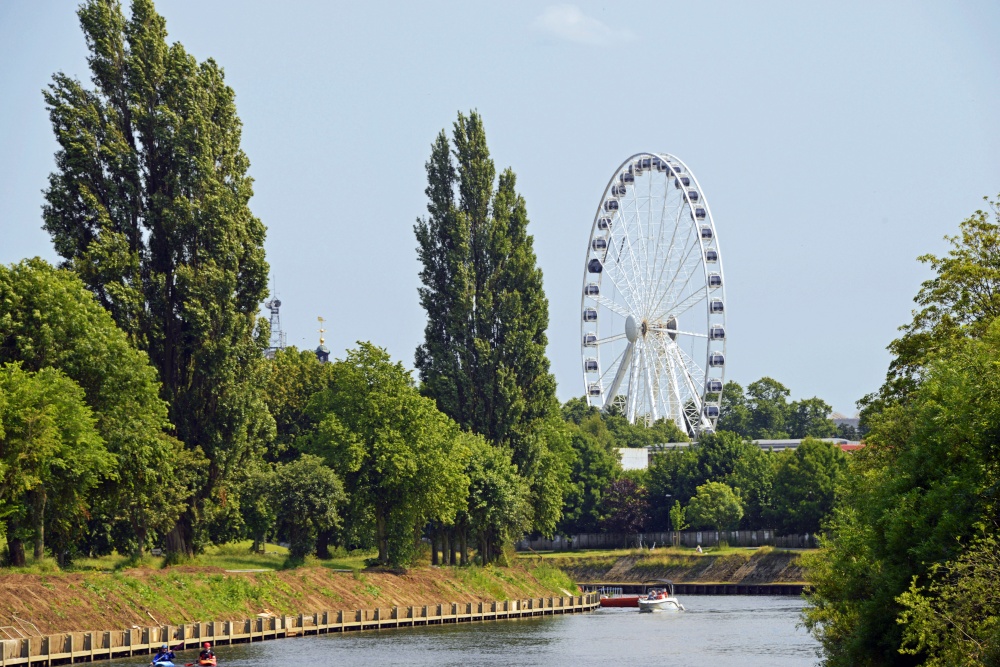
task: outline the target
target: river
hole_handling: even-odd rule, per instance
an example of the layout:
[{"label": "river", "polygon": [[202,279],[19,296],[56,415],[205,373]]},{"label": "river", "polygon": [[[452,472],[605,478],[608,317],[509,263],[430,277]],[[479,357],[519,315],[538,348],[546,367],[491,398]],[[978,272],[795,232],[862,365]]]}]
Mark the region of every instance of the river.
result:
[{"label": "river", "polygon": [[[515,620],[332,634],[218,647],[219,667],[331,667],[376,666],[437,667],[503,664],[519,667],[563,665],[613,667],[626,660],[631,664],[712,667],[804,667],[818,664],[818,644],[799,624],[803,603],[799,598],[744,596],[683,596],[687,612],[640,614],[636,609],[604,609],[589,613]],[[136,667],[145,663],[136,658],[113,661],[112,667]],[[179,665],[197,658],[194,650],[178,654]]]}]

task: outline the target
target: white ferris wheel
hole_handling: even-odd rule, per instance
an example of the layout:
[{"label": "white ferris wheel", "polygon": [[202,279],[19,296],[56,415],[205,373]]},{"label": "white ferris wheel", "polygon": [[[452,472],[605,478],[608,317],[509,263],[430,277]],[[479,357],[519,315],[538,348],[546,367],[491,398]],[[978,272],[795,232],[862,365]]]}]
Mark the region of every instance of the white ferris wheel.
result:
[{"label": "white ferris wheel", "polygon": [[668,419],[692,435],[714,430],[724,378],[726,341],[724,279],[718,238],[708,203],[694,175],[680,159],[665,153],[639,153],[626,160],[613,174],[601,198],[589,238],[583,279],[581,343],[584,381],[588,403],[606,410],[613,406],[633,423]]}]

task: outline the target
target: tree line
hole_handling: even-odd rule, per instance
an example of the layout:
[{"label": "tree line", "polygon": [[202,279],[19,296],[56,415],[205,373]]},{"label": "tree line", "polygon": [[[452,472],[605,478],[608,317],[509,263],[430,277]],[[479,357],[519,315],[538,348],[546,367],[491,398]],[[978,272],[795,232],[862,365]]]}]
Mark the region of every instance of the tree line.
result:
[{"label": "tree line", "polygon": [[[547,304],[528,229],[526,205],[510,168],[497,175],[478,113],[459,114],[450,134],[441,131],[426,162],[428,211],[415,225],[427,328],[415,360],[420,383],[376,345],[363,342],[330,365],[291,348],[267,360],[268,325],[258,312],[266,291],[265,227],[248,206],[253,192],[233,92],[215,60],[197,61],[179,42],[168,43],[165,21],[149,0],[133,0],[127,14],[117,0],[88,0],[77,10],[87,47],[92,86],[58,72],[43,94],[59,150],[44,194],[43,223],[62,262],[58,268],[34,258],[0,269],[0,507],[9,564],[24,565],[28,547],[36,558],[50,552],[60,561],[117,551],[139,557],[151,546],[163,546],[172,562],[189,557],[209,544],[280,536],[289,541],[294,559],[335,546],[373,548],[381,565],[413,563],[426,536],[447,562],[498,561],[514,538],[528,531],[550,534],[559,526],[569,492],[585,495],[577,453],[582,441],[563,420],[546,354]],[[615,469],[614,453],[605,442],[586,454]]]},{"label": "tree line", "polygon": [[[671,421],[637,427],[615,413],[598,414],[577,398],[560,407],[545,352],[548,308],[528,226],[527,208],[511,168],[497,174],[478,113],[459,114],[449,133],[441,130],[426,162],[428,211],[414,225],[427,326],[415,359],[419,382],[375,344],[363,342],[329,365],[293,348],[265,358],[269,332],[258,306],[266,297],[265,227],[248,206],[253,192],[234,96],[221,67],[211,59],[200,62],[167,37],[166,24],[150,0],[134,0],[127,15],[117,0],[88,0],[77,11],[88,48],[92,87],[58,72],[44,94],[58,149],[45,193],[42,220],[63,263],[57,268],[33,258],[0,270],[0,517],[11,565],[52,553],[60,562],[116,551],[139,558],[153,545],[180,561],[210,545],[244,538],[288,540],[293,558],[328,555],[332,546],[374,549],[381,565],[413,563],[425,538],[433,543],[432,557],[448,563],[495,562],[521,534],[616,530],[664,518],[658,504],[641,504],[670,488],[684,504],[696,496],[694,477],[675,474],[670,456],[646,481],[623,475],[615,449],[688,439]],[[758,481],[699,471],[701,482],[730,482],[753,522],[766,516]],[[779,405],[755,399],[760,381],[751,386],[747,406],[739,402],[739,385],[728,385],[723,417],[759,413]]]}]

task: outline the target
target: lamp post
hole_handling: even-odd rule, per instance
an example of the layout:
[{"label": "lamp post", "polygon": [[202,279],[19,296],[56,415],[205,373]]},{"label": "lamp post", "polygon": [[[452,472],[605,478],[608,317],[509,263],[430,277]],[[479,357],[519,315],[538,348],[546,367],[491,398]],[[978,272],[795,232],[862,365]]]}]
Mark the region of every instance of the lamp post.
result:
[{"label": "lamp post", "polygon": [[673,536],[671,526],[671,515],[670,498],[673,496],[670,494],[666,494],[667,504],[668,534],[672,547],[674,544]]}]

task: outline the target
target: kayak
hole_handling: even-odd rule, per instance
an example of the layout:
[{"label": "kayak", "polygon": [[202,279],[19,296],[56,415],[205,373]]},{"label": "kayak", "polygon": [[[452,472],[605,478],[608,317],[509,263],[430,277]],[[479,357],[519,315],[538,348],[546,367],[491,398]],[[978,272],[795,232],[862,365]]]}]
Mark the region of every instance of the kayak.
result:
[{"label": "kayak", "polygon": [[217,659],[214,657],[210,659],[199,659],[198,664],[201,667],[216,667],[217,663]]},{"label": "kayak", "polygon": [[175,663],[168,660],[159,661],[152,663],[155,667],[175,667]]}]

